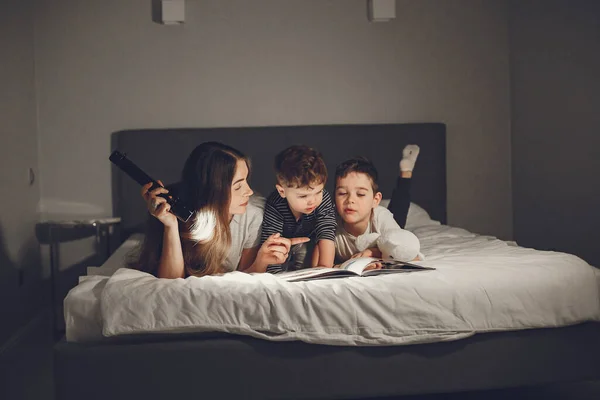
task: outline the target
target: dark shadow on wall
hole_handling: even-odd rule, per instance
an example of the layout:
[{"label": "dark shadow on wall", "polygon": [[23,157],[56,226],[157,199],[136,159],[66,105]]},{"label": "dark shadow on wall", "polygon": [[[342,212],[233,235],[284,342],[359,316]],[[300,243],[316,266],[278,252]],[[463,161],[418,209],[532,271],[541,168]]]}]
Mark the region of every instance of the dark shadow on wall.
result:
[{"label": "dark shadow on wall", "polygon": [[0,347],[22,327],[28,323],[31,319],[50,303],[50,288],[49,279],[44,279],[40,248],[33,229],[29,238],[19,251],[17,260],[12,259],[8,251],[3,227],[0,224],[0,291],[3,300],[0,304],[0,343]]},{"label": "dark shadow on wall", "polygon": [[13,400],[30,399],[53,400],[53,352],[52,328],[50,314],[50,290],[49,279],[44,279],[40,248],[32,230],[31,236],[21,248],[15,261],[9,254],[4,231],[0,225],[0,291],[2,300],[0,304],[0,387],[0,398]]}]

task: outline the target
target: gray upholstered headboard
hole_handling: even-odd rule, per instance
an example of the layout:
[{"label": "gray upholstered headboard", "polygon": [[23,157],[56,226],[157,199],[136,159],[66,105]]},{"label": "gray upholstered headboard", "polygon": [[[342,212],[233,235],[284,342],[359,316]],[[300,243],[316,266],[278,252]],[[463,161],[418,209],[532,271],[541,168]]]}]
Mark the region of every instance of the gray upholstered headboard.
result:
[{"label": "gray upholstered headboard", "polygon": [[[413,176],[412,189],[412,201],[425,208],[435,220],[446,223],[446,158],[445,125],[440,123],[415,123],[410,124],[340,125],[219,128],[151,129],[127,130],[113,133],[111,140],[112,150],[119,150],[151,176],[168,184],[178,181],[184,162],[193,148],[204,141],[219,141],[238,149],[249,156],[252,161],[252,173],[250,183],[254,191],[266,196],[274,189],[273,159],[278,152],[291,144],[304,144],[318,149],[324,154],[330,177],[325,188],[333,191],[335,166],[349,157],[360,155],[370,158],[378,169],[380,189],[384,198],[389,198],[398,173],[398,165],[403,147],[407,144],[414,143],[422,147]],[[122,226],[125,235],[143,228],[147,213],[140,195],[140,186],[110,163],[107,156],[107,166],[112,165],[113,199],[113,215],[122,217]]]}]

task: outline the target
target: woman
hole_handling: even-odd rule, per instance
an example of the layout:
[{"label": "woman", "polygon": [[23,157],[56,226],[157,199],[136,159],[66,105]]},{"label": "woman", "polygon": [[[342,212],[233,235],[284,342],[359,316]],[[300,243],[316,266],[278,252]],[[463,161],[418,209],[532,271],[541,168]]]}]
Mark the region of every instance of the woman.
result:
[{"label": "woman", "polygon": [[[267,265],[282,263],[287,257],[291,245],[306,242],[308,238],[287,239],[274,234],[259,247],[263,210],[248,201],[253,193],[247,181],[250,170],[250,163],[247,157],[237,150],[218,142],[205,142],[196,147],[185,162],[181,182],[170,188],[163,187],[148,191],[152,184],[145,185],[141,191],[151,215],[145,241],[136,267],[160,278],[182,278],[190,275],[203,276],[238,270],[246,272],[265,272]],[[169,212],[170,206],[164,197],[158,197],[162,193],[175,194],[196,210],[196,214],[185,224]]]}]

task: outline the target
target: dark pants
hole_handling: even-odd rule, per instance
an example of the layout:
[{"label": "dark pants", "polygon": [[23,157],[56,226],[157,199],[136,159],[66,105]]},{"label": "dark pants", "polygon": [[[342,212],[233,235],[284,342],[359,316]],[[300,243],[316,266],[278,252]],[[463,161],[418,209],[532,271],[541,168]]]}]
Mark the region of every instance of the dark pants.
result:
[{"label": "dark pants", "polygon": [[407,178],[397,177],[396,185],[393,190],[391,199],[387,209],[393,214],[395,220],[401,228],[405,228],[409,208],[411,200],[410,194],[411,178]]}]

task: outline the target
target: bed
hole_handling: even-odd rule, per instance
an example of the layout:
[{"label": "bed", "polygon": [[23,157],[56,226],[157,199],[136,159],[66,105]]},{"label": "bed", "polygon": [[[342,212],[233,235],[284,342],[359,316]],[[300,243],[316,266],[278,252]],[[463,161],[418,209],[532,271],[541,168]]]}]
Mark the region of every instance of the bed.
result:
[{"label": "bed", "polygon": [[[57,399],[143,398],[147,399],[197,397],[207,398],[306,399],[368,398],[502,388],[600,378],[598,274],[578,257],[528,249],[446,225],[446,194],[445,125],[436,123],[402,124],[140,130],[113,133],[111,147],[126,153],[149,174],[166,182],[176,181],[188,152],[201,141],[220,140],[245,152],[252,158],[252,187],[257,193],[267,195],[273,186],[272,157],[277,151],[293,143],[309,144],[323,151],[331,175],[336,164],[350,156],[361,154],[373,159],[379,171],[384,197],[391,192],[402,147],[409,143],[418,143],[422,149],[412,186],[412,201],[428,213],[432,223],[418,224],[412,214],[413,226],[409,226],[421,239],[428,262],[439,267],[438,285],[446,285],[457,276],[456,266],[475,258],[483,265],[494,259],[509,270],[524,260],[554,277],[548,284],[521,284],[521,293],[528,294],[521,309],[512,310],[508,301],[503,313],[498,311],[511,294],[495,293],[489,287],[471,299],[448,298],[448,307],[456,315],[454,335],[427,337],[421,335],[375,343],[362,340],[333,342],[313,337],[286,337],[255,329],[182,329],[181,321],[173,320],[171,325],[150,333],[139,328],[152,308],[169,307],[173,299],[164,299],[147,308],[143,302],[128,305],[138,310],[123,328],[123,320],[106,318],[110,311],[98,312],[106,287],[113,286],[114,309],[130,300],[119,296],[125,290],[143,290],[138,286],[117,286],[152,278],[128,279],[128,270],[117,270],[125,255],[139,243],[146,216],[136,183],[113,169],[113,214],[122,218],[123,244],[94,275],[84,278],[65,301],[68,335],[55,346],[55,378]],[[396,300],[426,295],[427,285],[413,294],[406,279],[391,292]],[[497,329],[499,314],[521,322],[516,329]],[[481,304],[488,317],[476,320],[468,304]],[[281,294],[282,290],[270,276],[255,280]],[[531,302],[535,315],[525,321],[526,300]],[[228,279],[239,286],[244,274],[234,272]],[[342,283],[327,283],[337,290],[344,290]],[[414,285],[423,284],[422,278],[414,278]],[[543,264],[552,258],[555,268]],[[506,279],[500,272],[494,281]],[[549,296],[547,301],[538,301],[541,295]],[[292,294],[289,303],[299,298]],[[468,270],[459,271],[469,277]]]}]

